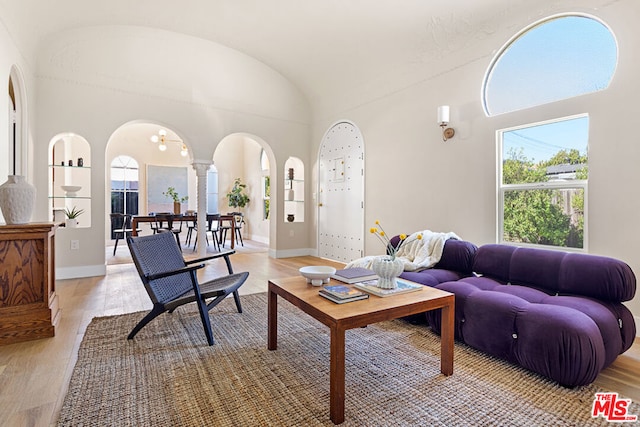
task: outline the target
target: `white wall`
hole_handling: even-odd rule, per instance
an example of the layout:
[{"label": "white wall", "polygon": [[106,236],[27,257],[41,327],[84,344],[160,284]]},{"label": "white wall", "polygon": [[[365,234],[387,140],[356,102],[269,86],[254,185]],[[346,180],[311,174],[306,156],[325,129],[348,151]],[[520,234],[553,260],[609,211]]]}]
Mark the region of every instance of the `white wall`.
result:
[{"label": "white wall", "polygon": [[[6,102],[0,102],[0,184],[6,181],[6,177],[12,173],[12,159],[9,155],[10,151],[10,137],[9,110],[10,100],[8,94],[8,86],[12,68],[15,65],[24,81],[20,82],[13,80],[15,91],[22,89],[26,98],[21,100],[25,105],[26,116],[22,118],[21,129],[22,140],[18,142],[22,147],[23,158],[28,158],[28,154],[33,152],[33,141],[32,137],[35,120],[35,112],[33,107],[35,103],[34,78],[33,80],[34,67],[33,52],[21,52],[16,46],[13,39],[6,31],[6,27],[0,24],[0,81],[4,91]],[[17,172],[25,175],[28,182],[33,183],[33,166],[25,161],[25,170],[17,170]],[[46,197],[46,191],[39,190],[38,195]],[[5,222],[0,211],[0,224]]]},{"label": "white wall", "polygon": [[[466,53],[469,60],[459,64],[451,64],[450,71],[384,97],[364,102],[357,107],[314,120],[312,136],[315,159],[324,132],[338,119],[350,119],[360,128],[365,141],[366,165],[365,228],[371,227],[376,219],[380,219],[390,234],[426,229],[455,232],[463,238],[479,245],[496,242],[497,226],[496,176],[497,172],[495,133],[497,129],[582,113],[590,114],[588,213],[588,248],[590,253],[623,259],[636,272],[640,272],[640,226],[636,218],[640,208],[640,199],[632,191],[638,181],[637,163],[640,156],[637,121],[640,110],[635,101],[640,97],[640,84],[637,77],[640,66],[640,30],[636,19],[640,14],[640,2],[620,1],[598,10],[597,15],[611,26],[619,42],[619,65],[611,86],[605,91],[497,117],[487,118],[482,109],[480,95],[484,74],[494,53],[518,30],[541,18],[536,17],[509,24],[514,30],[503,28]],[[451,105],[451,125],[457,132],[449,142],[442,142],[440,129],[436,124],[437,105]],[[366,233],[366,254],[381,253],[380,243]],[[640,315],[640,293],[628,305],[638,319]],[[548,13],[564,12],[564,9],[552,10]],[[310,237],[316,243],[313,231]]]},{"label": "white wall", "polygon": [[[105,165],[112,159],[106,157],[106,146],[113,133],[124,124],[137,121],[159,123],[180,135],[188,145],[195,160],[212,158],[217,144],[228,134],[246,132],[258,136],[269,143],[278,158],[285,159],[291,155],[306,156],[307,146],[300,154],[299,142],[309,139],[309,113],[305,98],[282,76],[254,59],[226,47],[194,38],[151,29],[132,27],[98,27],[62,33],[46,41],[40,50],[37,82],[39,119],[34,164],[36,169],[35,184],[39,189],[47,189],[46,161],[46,145],[52,136],[65,132],[72,132],[82,136],[91,144],[93,189],[91,229],[59,230],[56,243],[56,262],[60,278],[105,273],[105,213],[108,209],[104,182],[106,175]],[[46,197],[38,196],[35,218],[47,219]],[[80,240],[81,251],[69,251],[71,239]],[[278,237],[277,233],[269,242],[274,251],[278,251]]]}]

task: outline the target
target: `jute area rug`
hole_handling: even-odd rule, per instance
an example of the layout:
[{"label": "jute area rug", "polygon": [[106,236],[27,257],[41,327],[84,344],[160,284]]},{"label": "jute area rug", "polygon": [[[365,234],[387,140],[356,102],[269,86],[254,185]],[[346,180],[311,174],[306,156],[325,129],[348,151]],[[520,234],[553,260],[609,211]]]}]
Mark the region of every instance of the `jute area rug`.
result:
[{"label": "jute area rug", "polygon": [[[59,426],[330,426],[329,413],[329,329],[279,298],[279,342],[276,352],[266,349],[266,294],[242,296],[244,313],[238,315],[232,300],[226,300],[210,313],[216,344],[208,347],[195,305],[184,306],[172,314],[164,314],[148,325],[130,342],[125,336],[144,314],[138,313],[93,319],[86,332],[59,419]],[[346,426],[569,426],[608,425],[604,419],[590,417],[596,386],[566,389],[536,375],[456,343],[454,375],[446,378],[439,371],[440,340],[426,325],[397,320],[346,331]],[[640,406],[634,401],[628,413],[640,414]]]}]

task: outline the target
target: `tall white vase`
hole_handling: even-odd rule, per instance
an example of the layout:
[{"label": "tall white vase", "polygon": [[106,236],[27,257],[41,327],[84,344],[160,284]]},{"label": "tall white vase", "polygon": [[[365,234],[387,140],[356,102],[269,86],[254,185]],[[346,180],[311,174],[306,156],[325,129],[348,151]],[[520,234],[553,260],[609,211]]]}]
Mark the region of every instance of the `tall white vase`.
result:
[{"label": "tall white vase", "polygon": [[25,224],[30,222],[35,202],[36,188],[25,180],[25,176],[15,175],[9,175],[7,181],[0,186],[0,208],[6,223],[10,225],[17,224]]}]

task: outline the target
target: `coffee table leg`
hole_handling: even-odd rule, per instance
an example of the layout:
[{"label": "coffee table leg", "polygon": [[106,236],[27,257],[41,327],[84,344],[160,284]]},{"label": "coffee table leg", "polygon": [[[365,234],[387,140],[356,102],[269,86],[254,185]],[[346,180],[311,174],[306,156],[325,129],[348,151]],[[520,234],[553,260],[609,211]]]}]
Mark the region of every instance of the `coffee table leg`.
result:
[{"label": "coffee table leg", "polygon": [[441,309],[441,373],[448,376],[453,374],[454,344],[454,299],[452,298],[452,302]]},{"label": "coffee table leg", "polygon": [[331,327],[330,360],[330,419],[335,425],[344,422],[345,388],[345,331],[337,327]]},{"label": "coffee table leg", "polygon": [[277,294],[271,290],[271,283],[269,283],[268,298],[268,340],[268,350],[277,350]]}]

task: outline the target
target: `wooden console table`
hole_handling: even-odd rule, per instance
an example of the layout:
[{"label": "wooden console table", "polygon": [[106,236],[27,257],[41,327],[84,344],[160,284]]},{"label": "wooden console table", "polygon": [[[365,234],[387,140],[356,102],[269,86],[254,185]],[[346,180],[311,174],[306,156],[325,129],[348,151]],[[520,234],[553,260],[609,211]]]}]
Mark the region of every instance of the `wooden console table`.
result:
[{"label": "wooden console table", "polygon": [[59,316],[58,300],[55,290],[55,251],[54,238],[57,223],[30,223],[19,225],[0,225],[0,345],[54,336]]}]

